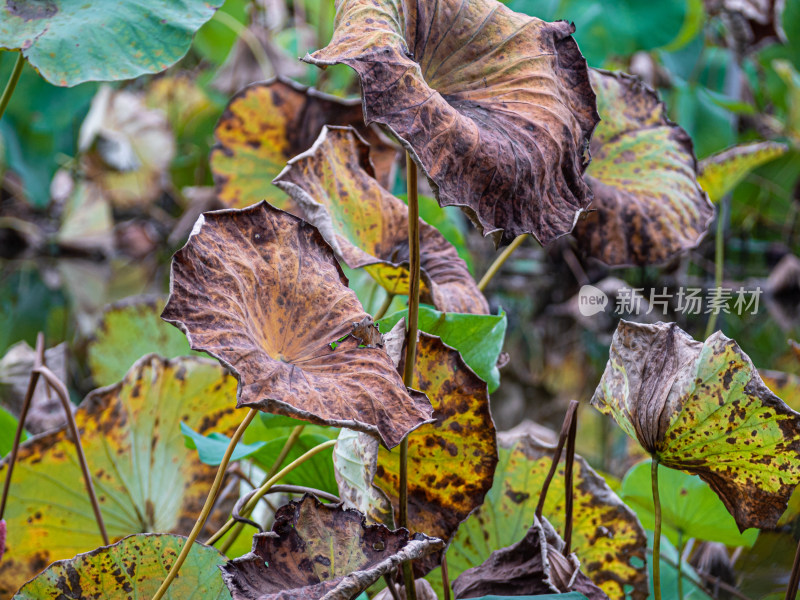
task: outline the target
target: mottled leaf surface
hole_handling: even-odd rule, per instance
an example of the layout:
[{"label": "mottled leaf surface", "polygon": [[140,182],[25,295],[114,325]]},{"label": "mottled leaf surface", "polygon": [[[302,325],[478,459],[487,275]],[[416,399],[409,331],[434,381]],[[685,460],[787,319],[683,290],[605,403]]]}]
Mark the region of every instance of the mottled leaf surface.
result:
[{"label": "mottled leaf surface", "polygon": [[73,86],[84,81],[132,79],[146,73],[154,73],[164,70],[183,56],[188,51],[194,32],[213,16],[215,10],[222,4],[222,0],[152,0],[145,3],[134,0],[126,0],[98,6],[81,0],[9,0],[0,5],[0,48],[21,50],[30,63],[51,83],[62,86]]},{"label": "mottled leaf surface", "polygon": [[[497,447],[495,429],[489,407],[489,398],[486,384],[467,367],[456,350],[447,346],[438,337],[420,333],[412,387],[426,393],[434,409],[435,422],[422,426],[408,437],[408,521],[410,530],[428,533],[449,542],[462,521],[481,504],[492,485],[497,459]],[[379,449],[374,483],[388,495],[398,515],[399,507],[399,452]],[[416,569],[423,575],[439,563],[439,556],[415,564]]]},{"label": "mottled leaf surface", "polygon": [[[534,518],[534,514],[540,491],[552,463],[553,449],[527,434],[499,434],[499,460],[493,485],[483,505],[460,526],[448,550],[447,559],[451,581],[462,572],[485,561],[492,552],[519,542],[525,535]],[[646,537],[635,515],[581,457],[576,457],[574,476],[575,487],[572,548],[580,561],[582,571],[612,599],[630,598],[640,600],[647,598],[647,579],[645,565]],[[563,531],[565,507],[564,468],[563,462],[558,468],[549,490],[544,509],[544,515],[558,531]],[[439,570],[429,574],[428,579],[437,590],[441,589]]]},{"label": "mottled leaf surface", "polygon": [[199,219],[186,246],[173,257],[170,297],[162,317],[185,331],[193,349],[204,350],[231,368],[239,378],[238,404],[321,424],[352,428],[376,435],[388,446],[396,446],[407,433],[429,420],[432,409],[424,394],[406,390],[389,356],[379,347],[362,346],[352,331],[368,317],[337,263],[333,253],[316,228],[263,202],[245,209],[231,209],[206,213]]},{"label": "mottled leaf surface", "polygon": [[[231,434],[243,416],[232,407],[237,382],[221,366],[207,359],[183,358],[169,361],[150,355],[136,363],[121,383],[90,393],[77,410],[75,417],[109,537],[113,540],[138,532],[167,532],[188,534],[205,500],[216,470],[202,463],[185,448],[178,424],[183,422],[201,433],[216,431]],[[49,564],[98,547],[102,542],[84,486],[74,446],[64,428],[32,438],[21,446],[5,514],[8,525],[7,552],[0,564],[0,595],[6,597]],[[0,479],[6,476],[7,461],[0,468]]]},{"label": "mottled leaf surface", "polygon": [[512,11],[495,0],[442,0],[434,3],[420,0],[338,0],[333,40],[328,46],[303,59],[318,65],[345,64],[356,70],[361,82],[366,122],[378,122],[391,131],[410,152],[428,178],[440,204],[461,206],[483,234],[492,236],[496,243],[507,243],[522,233],[532,233],[544,244],[572,230],[576,215],[589,204],[590,194],[582,177],[587,157],[584,152],[598,118],[586,64],[571,35],[573,28],[568,22],[549,23]]},{"label": "mottled leaf surface", "polygon": [[[318,228],[334,250],[350,268],[365,268],[389,293],[409,295],[408,206],[377,183],[368,156],[369,148],[352,128],[324,128],[310,150],[290,160],[288,166],[274,181],[275,185],[286,191],[301,208],[309,221]],[[421,286],[420,293],[421,301],[447,312],[485,314],[489,312],[489,305],[457,251],[437,230],[420,219]]]},{"label": "mottled leaf surface", "polygon": [[372,127],[364,125],[360,100],[344,100],[323,94],[312,88],[306,88],[287,79],[280,79],[254,84],[241,91],[231,99],[215,130],[216,144],[210,156],[211,168],[220,200],[229,206],[241,208],[265,199],[276,206],[293,212],[290,199],[279,189],[272,185],[272,179],[281,172],[289,159],[309,149],[325,124],[354,126],[370,145],[370,156],[382,185],[391,186],[395,164],[398,154],[397,149]]},{"label": "mottled leaf surface", "polygon": [[164,298],[150,297],[133,297],[113,304],[107,307],[95,332],[87,344],[87,359],[94,383],[99,386],[106,386],[121,380],[133,364],[143,355],[155,352],[167,359],[193,353],[184,335],[159,319],[165,303]]},{"label": "mottled leaf surface", "polygon": [[592,162],[584,176],[594,195],[591,212],[582,215],[575,228],[575,235],[583,252],[612,266],[653,264],[665,261],[698,243],[713,216],[713,209],[697,180],[697,165],[690,138],[684,130],[667,118],[666,109],[655,92],[630,75],[591,69],[591,81],[597,95],[597,106],[602,119],[591,140]]},{"label": "mottled leaf surface", "polygon": [[723,196],[733,190],[739,182],[759,166],[785,154],[789,148],[784,144],[768,141],[738,145],[730,148],[706,158],[700,162],[700,173],[698,177],[699,183],[707,193],[712,202],[719,202]]},{"label": "mottled leaf surface", "polygon": [[741,531],[750,527],[773,528],[785,508],[792,491],[800,480],[800,417],[766,387],[748,357],[735,342],[717,331],[703,343],[694,340],[674,324],[643,325],[621,321],[614,336],[606,369],[591,402],[601,412],[611,415],[626,432],[665,466],[697,474],[715,490],[734,517]]},{"label": "mottled leaf surface", "polygon": [[410,537],[405,528],[392,531],[382,525],[367,525],[364,516],[356,510],[343,508],[339,505],[324,505],[307,494],[301,501],[288,503],[277,511],[272,532],[254,535],[252,552],[222,566],[223,576],[234,600],[296,600],[304,599],[349,600],[403,562],[418,559],[443,547],[443,541],[420,534]]},{"label": "mottled leaf surface", "polygon": [[[118,600],[149,600],[157,591],[186,542],[183,536],[163,534],[141,534],[129,536],[111,546],[103,547],[68,559],[55,562],[33,580],[25,584],[13,598],[17,600],[47,600],[111,598]],[[230,595],[222,579],[219,568],[226,560],[216,549],[195,542],[179,574],[163,598],[170,600],[183,600],[187,598],[201,598],[205,600],[230,600]]]}]

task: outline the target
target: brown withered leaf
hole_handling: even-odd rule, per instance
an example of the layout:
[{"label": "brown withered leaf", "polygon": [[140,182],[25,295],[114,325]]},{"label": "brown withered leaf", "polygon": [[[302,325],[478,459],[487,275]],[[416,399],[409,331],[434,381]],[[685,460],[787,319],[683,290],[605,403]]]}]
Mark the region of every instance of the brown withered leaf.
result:
[{"label": "brown withered leaf", "polygon": [[288,79],[278,78],[268,82],[254,84],[244,89],[231,99],[215,130],[216,143],[210,155],[210,163],[220,200],[230,207],[244,207],[264,199],[281,208],[292,209],[286,204],[291,201],[285,194],[271,184],[273,178],[280,173],[288,160],[310,148],[325,124],[354,126],[370,145],[370,155],[379,180],[388,187],[393,180],[398,151],[376,128],[364,125],[360,100],[343,100],[300,85]]},{"label": "brown withered leaf", "polygon": [[476,598],[489,595],[498,596],[523,596],[558,593],[579,592],[590,600],[608,600],[608,596],[580,570],[580,564],[575,554],[563,555],[564,543],[546,519],[540,520],[534,516],[534,522],[523,539],[513,545],[493,552],[482,564],[467,570],[460,574],[453,583],[454,598]]},{"label": "brown withered leaf", "polygon": [[[301,208],[309,221],[317,227],[335,251],[350,268],[365,268],[388,292],[407,295],[409,291],[408,207],[376,181],[368,158],[369,148],[354,129],[326,126],[310,150],[290,160],[287,167],[274,181],[275,185],[286,191]],[[421,275],[421,300],[445,312],[489,314],[489,306],[457,251],[437,230],[420,219]]]},{"label": "brown withered leaf", "polygon": [[741,531],[750,527],[773,528],[785,509],[789,497],[800,480],[800,414],[792,410],[767,388],[749,358],[734,341],[717,331],[703,343],[694,340],[674,324],[643,325],[621,321],[613,337],[609,361],[591,403],[599,410],[613,417],[622,429],[665,466],[698,475],[714,489],[734,517]]},{"label": "brown withered leaf", "polygon": [[389,356],[379,347],[362,347],[351,333],[367,316],[331,251],[316,228],[291,215],[262,202],[248,208],[207,212],[199,219],[185,247],[172,258],[171,295],[161,317],[184,330],[193,349],[206,351],[232,369],[239,379],[238,406],[247,406],[320,424],[361,430],[377,436],[390,448],[399,443],[406,434],[429,420],[432,410],[424,394],[406,390]]},{"label": "brown withered leaf", "polygon": [[[408,526],[413,531],[424,532],[449,542],[462,522],[481,504],[492,485],[498,460],[495,428],[490,411],[487,385],[463,361],[458,351],[444,344],[440,338],[421,332],[419,337],[412,387],[427,393],[433,407],[434,422],[424,425],[408,436]],[[387,494],[395,510],[399,515],[399,454],[378,448],[378,459],[373,483]],[[421,577],[441,563],[441,556],[437,554],[414,563],[415,570]],[[398,369],[404,370],[404,356]]]},{"label": "brown withered leaf", "polygon": [[785,43],[786,37],[782,24],[782,20],[785,0],[704,0],[705,10],[711,14],[724,14],[728,31],[737,51],[744,53],[755,49],[769,40]]},{"label": "brown withered leaf", "polygon": [[612,266],[645,265],[663,262],[688,249],[695,247],[705,233],[713,216],[712,205],[697,180],[698,172],[691,140],[685,131],[667,118],[666,110],[657,93],[630,75],[591,69],[590,76],[597,98],[598,110],[602,118],[591,141],[592,161],[584,177],[594,193],[593,210],[582,215],[575,227],[574,234],[583,252]]},{"label": "brown withered leaf", "polygon": [[349,600],[403,562],[418,559],[443,547],[443,541],[420,534],[411,535],[404,528],[392,531],[382,525],[367,525],[364,516],[354,509],[345,509],[338,505],[325,505],[307,494],[301,501],[288,503],[277,511],[272,531],[254,535],[252,552],[221,566],[223,578],[234,600],[312,600],[322,598],[326,600]]},{"label": "brown withered leaf", "polygon": [[303,58],[319,66],[346,64],[356,71],[361,81],[366,123],[380,123],[400,140],[427,176],[441,205],[460,205],[485,236],[491,235],[496,244],[507,243],[522,233],[532,233],[543,244],[571,231],[576,215],[589,204],[590,193],[581,177],[588,157],[584,154],[598,117],[585,61],[571,35],[575,28],[567,22],[548,23],[512,11],[495,0],[441,0],[435,3],[421,0],[338,0],[333,40],[327,47]]}]

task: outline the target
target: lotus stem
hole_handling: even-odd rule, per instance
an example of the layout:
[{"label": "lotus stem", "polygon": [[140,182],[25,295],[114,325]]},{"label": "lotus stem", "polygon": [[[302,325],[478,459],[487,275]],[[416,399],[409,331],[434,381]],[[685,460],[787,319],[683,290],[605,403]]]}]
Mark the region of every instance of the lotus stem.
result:
[{"label": "lotus stem", "polygon": [[[282,469],[255,491],[250,499],[245,504],[240,513],[241,517],[246,517],[250,515],[260,499],[269,492],[274,485],[287,474],[317,454],[331,447],[337,442],[333,439],[318,445],[311,449],[291,463]],[[229,519],[224,525],[205,542],[206,545],[212,545],[219,541],[228,531],[230,531],[236,522],[234,519]]]},{"label": "lotus stem", "polygon": [[682,532],[678,529],[678,543],[677,580],[678,599],[681,600],[683,599],[683,582],[682,584],[683,575],[682,571],[683,555],[685,545],[683,542],[683,537]]},{"label": "lotus stem", "polygon": [[799,541],[797,548],[787,589],[785,600],[795,600],[800,582],[800,543]]},{"label": "lotus stem", "polygon": [[[275,475],[282,465],[294,445],[304,429],[306,425],[299,425],[294,427],[275,461],[265,476],[260,485],[262,485]],[[237,522],[231,534],[219,548],[220,552],[226,554],[243,530],[245,523],[241,522]]]},{"label": "lotus stem", "polygon": [[221,10],[215,12],[215,20],[228,28],[245,42],[259,66],[264,79],[269,79],[273,73],[273,69],[272,64],[266,52],[260,42],[252,32],[245,26],[233,17]]},{"label": "lotus stem", "polygon": [[374,316],[372,321],[377,321],[385,316],[393,301],[396,294],[386,291],[386,296],[381,306]]},{"label": "lotus stem", "polygon": [[565,467],[565,520],[564,543],[565,541],[564,555],[567,556],[571,553],[571,542],[573,526],[573,506],[574,496],[573,477],[575,450],[577,427],[577,409],[578,403],[573,400],[575,408],[571,416],[570,424],[566,448]]},{"label": "lotus stem", "polygon": [[[725,211],[724,209],[725,201],[724,199],[719,204],[715,237],[715,287],[718,291],[722,284],[724,264],[724,233]],[[716,328],[718,313],[713,311],[709,316],[705,334],[706,339],[712,335]]]},{"label": "lotus stem", "polygon": [[189,554],[193,545],[200,533],[216,501],[232,455],[239,441],[257,413],[257,409],[249,409],[247,414],[233,435],[219,466],[213,483],[200,514],[178,557],[168,573],[164,581],[151,600],[159,600],[163,598]]},{"label": "lotus stem", "polygon": [[[410,278],[406,349],[403,380],[404,384],[407,388],[412,386],[417,344],[420,282],[420,248],[418,186],[417,166],[409,152],[406,152],[408,206],[409,274]],[[399,472],[399,526],[408,529],[408,440],[407,435],[400,443]],[[403,573],[406,592],[406,600],[416,600],[416,593],[412,562],[403,563]]]},{"label": "lotus stem", "polygon": [[444,600],[451,600],[451,590],[449,578],[448,568],[446,556],[447,548],[445,548],[442,553],[442,561],[441,570],[442,580],[444,595]]},{"label": "lotus stem", "polygon": [[536,519],[542,519],[543,511],[545,501],[550,484],[556,472],[563,448],[571,429],[571,424],[578,406],[579,402],[574,400],[570,402],[562,427],[557,445],[554,451],[553,458],[550,469],[541,489],[538,503],[535,512]]},{"label": "lotus stem", "polygon": [[661,600],[660,558],[661,526],[661,507],[658,483],[658,472],[659,462],[657,457],[653,456],[651,464],[651,473],[652,491],[654,504],[655,526],[653,544],[653,582],[654,596],[655,600]]},{"label": "lotus stem", "polygon": [[478,290],[483,291],[488,284],[515,250],[525,241],[529,234],[522,234],[514,239],[502,252],[495,260],[481,279],[478,285]]},{"label": "lotus stem", "polygon": [[24,64],[24,58],[20,50],[9,79],[3,92],[2,96],[0,96],[0,119],[1,119],[9,103],[20,77]]}]

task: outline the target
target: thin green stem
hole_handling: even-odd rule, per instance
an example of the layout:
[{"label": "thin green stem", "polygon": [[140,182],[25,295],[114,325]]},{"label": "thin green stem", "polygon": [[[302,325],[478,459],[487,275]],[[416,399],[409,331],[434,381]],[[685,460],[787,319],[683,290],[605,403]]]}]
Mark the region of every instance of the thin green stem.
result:
[{"label": "thin green stem", "polygon": [[797,548],[789,581],[785,598],[785,600],[795,600],[797,595],[798,589],[800,582],[800,543],[799,541]]},{"label": "thin green stem", "polygon": [[661,526],[661,507],[658,483],[658,469],[659,463],[658,459],[654,456],[651,463],[651,477],[655,519],[655,527],[653,543],[653,587],[655,600],[661,600],[660,558]]},{"label": "thin green stem", "polygon": [[386,292],[386,296],[380,308],[375,314],[373,318],[374,321],[378,321],[385,316],[393,301],[395,296],[396,295],[390,292]]},{"label": "thin green stem", "polygon": [[[334,439],[327,441],[312,448],[282,469],[260,487],[256,491],[245,505],[240,512],[241,517],[246,517],[250,515],[260,499],[269,492],[270,488],[290,472],[317,454],[333,446],[338,441]],[[218,541],[229,531],[230,531],[236,522],[234,519],[229,519],[222,527],[205,542],[206,545],[213,545]]]},{"label": "thin green stem", "polygon": [[0,99],[0,119],[1,119],[9,103],[20,77],[25,61],[21,51],[20,51],[7,84]]},{"label": "thin green stem", "polygon": [[[717,225],[715,237],[715,288],[718,292],[722,285],[724,261],[724,232],[725,210],[724,211],[725,200],[723,199],[719,204],[719,208],[717,220]],[[714,332],[716,327],[718,312],[712,312],[709,317],[705,334],[705,338],[710,337]]]},{"label": "thin green stem", "polygon": [[[407,175],[408,207],[409,213],[408,221],[409,261],[410,279],[406,347],[403,382],[406,387],[412,387],[416,355],[418,328],[420,279],[420,245],[419,222],[418,183],[417,165],[407,151],[406,155]],[[399,526],[408,529],[408,440],[406,436],[400,444],[399,485]],[[403,574],[407,600],[416,600],[416,593],[412,562],[403,562]]]},{"label": "thin green stem", "polygon": [[683,554],[685,546],[683,539],[682,531],[678,529],[678,550],[677,573],[678,575],[677,580],[678,600],[683,600],[683,578],[682,574]]},{"label": "thin green stem", "polygon": [[529,234],[522,234],[512,241],[495,260],[481,279],[478,285],[478,289],[483,291],[491,280],[497,273],[503,265],[518,247],[525,241]]},{"label": "thin green stem", "polygon": [[258,411],[251,408],[233,435],[219,466],[213,483],[200,514],[179,555],[152,600],[160,600],[165,595],[186,559],[202,529],[215,503],[223,481],[232,455],[238,443],[245,431],[256,415]]},{"label": "thin green stem", "polygon": [[242,39],[252,54],[258,64],[264,78],[267,79],[271,77],[273,73],[272,64],[265,50],[253,32],[233,17],[221,10],[215,12],[215,20],[225,26]]}]

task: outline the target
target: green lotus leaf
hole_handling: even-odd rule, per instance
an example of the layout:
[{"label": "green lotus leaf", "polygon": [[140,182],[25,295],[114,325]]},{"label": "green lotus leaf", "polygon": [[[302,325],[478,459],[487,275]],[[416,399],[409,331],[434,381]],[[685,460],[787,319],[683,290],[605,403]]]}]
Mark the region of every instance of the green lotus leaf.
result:
[{"label": "green lotus leaf", "polygon": [[[113,542],[133,533],[158,532],[188,534],[207,495],[217,469],[201,463],[192,452],[187,452],[178,425],[183,422],[201,433],[216,431],[231,434],[243,417],[232,407],[236,392],[236,379],[213,360],[186,357],[168,361],[150,354],[138,361],[120,383],[91,392],[76,411],[75,417],[108,535]],[[7,551],[0,565],[0,596],[7,597],[53,561],[69,558],[97,547],[102,541],[84,485],[74,446],[65,427],[33,437],[21,446],[13,476],[5,518],[8,524]],[[8,465],[6,460],[0,466],[0,479],[5,479]]]},{"label": "green lotus leaf", "polygon": [[612,266],[645,265],[662,262],[696,245],[705,233],[713,216],[713,209],[697,180],[697,165],[690,138],[686,132],[667,118],[666,109],[655,92],[630,75],[591,69],[590,76],[597,98],[598,110],[602,119],[591,140],[592,161],[584,177],[594,193],[593,208],[577,222],[574,234],[583,252]]},{"label": "green lotus leaf", "polygon": [[658,323],[651,325],[621,321],[614,335],[605,371],[592,399],[593,406],[614,418],[622,429],[663,465],[698,475],[718,494],[742,531],[750,527],[773,528],[785,509],[791,493],[800,480],[800,415],[791,409],[767,388],[748,357],[735,342],[717,331],[703,343],[694,340],[674,324]]},{"label": "green lotus leaf", "polygon": [[114,4],[97,5],[81,0],[13,0],[0,5],[0,48],[13,50],[20,49],[29,62],[51,83],[61,86],[73,86],[84,81],[132,79],[144,74],[163,71],[187,53],[195,31],[212,16],[223,0],[150,0],[145,3],[132,0],[124,0]]},{"label": "green lotus leaf", "polygon": [[[57,600],[67,598],[78,600],[88,600],[96,598],[125,598],[129,600],[149,600],[157,591],[186,542],[183,536],[164,534],[139,534],[129,536],[112,545],[99,548],[72,558],[55,562],[34,579],[27,583],[14,595],[13,600]],[[197,597],[206,600],[230,600],[230,595],[223,581],[219,567],[225,563],[224,557],[215,549],[195,542],[178,576],[163,598],[169,600],[180,600]]]},{"label": "green lotus leaf", "polygon": [[783,155],[789,150],[787,145],[774,142],[756,142],[732,147],[706,158],[700,162],[700,172],[698,180],[703,189],[707,192],[712,202],[717,203],[728,193],[734,189],[738,183],[759,166]]}]

